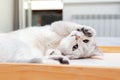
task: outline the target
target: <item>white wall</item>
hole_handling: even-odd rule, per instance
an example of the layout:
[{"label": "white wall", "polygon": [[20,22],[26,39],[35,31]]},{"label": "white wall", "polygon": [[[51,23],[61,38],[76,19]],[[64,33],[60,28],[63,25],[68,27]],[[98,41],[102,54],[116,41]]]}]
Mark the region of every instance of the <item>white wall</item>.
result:
[{"label": "white wall", "polygon": [[120,0],[63,0],[65,4],[66,3],[92,3],[101,2],[99,3],[103,2],[101,3],[106,2],[120,2]]},{"label": "white wall", "polygon": [[13,12],[14,0],[0,0],[0,32],[7,32],[13,30]]},{"label": "white wall", "polygon": [[94,18],[88,19],[82,19],[78,17],[77,18],[73,18],[73,16],[78,15],[76,16],[85,15],[104,15],[106,16],[107,14],[107,17],[112,15],[112,17],[117,15],[119,15],[120,17],[120,1],[116,2],[117,1],[113,2],[85,2],[87,3],[83,2],[85,3],[81,2],[77,2],[78,1],[74,2],[66,2],[64,3],[63,14],[63,20],[68,21],[73,21],[83,25],[88,25],[96,29],[97,33],[97,36],[102,37],[120,37],[120,18],[117,16],[119,18],[112,18],[114,19],[108,18],[109,19],[104,19],[106,17],[102,16],[105,17],[102,19],[96,18],[98,19],[92,19]]},{"label": "white wall", "polygon": [[63,15],[63,19],[66,20],[71,20],[71,16],[73,15],[80,14],[78,15],[83,14],[120,14],[120,3],[116,4],[118,3],[112,3],[114,4],[109,3],[111,4],[103,3],[105,4],[99,3],[85,3],[87,4],[83,3],[72,3],[68,4],[70,3],[66,3],[64,4]]}]

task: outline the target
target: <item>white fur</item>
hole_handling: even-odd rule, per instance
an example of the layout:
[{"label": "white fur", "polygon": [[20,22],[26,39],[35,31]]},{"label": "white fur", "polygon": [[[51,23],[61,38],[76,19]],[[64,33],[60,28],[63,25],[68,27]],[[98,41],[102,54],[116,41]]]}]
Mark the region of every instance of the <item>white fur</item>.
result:
[{"label": "white fur", "polygon": [[[81,32],[75,31],[79,28],[80,29],[84,26],[82,26],[78,24],[69,22],[61,21],[56,21],[58,22],[54,22],[53,24],[42,27],[31,27],[20,30],[15,31],[7,33],[1,33],[0,36],[0,62],[31,62],[33,61],[38,62],[54,64],[54,63],[59,64],[59,62],[54,60],[54,58],[58,58],[61,57],[65,59],[65,60],[69,60],[65,57],[67,57],[70,59],[74,59],[82,57],[87,57],[91,56],[97,53],[94,53],[95,48],[95,44],[94,37],[87,37]],[[72,37],[70,36],[74,34],[75,34],[81,37],[80,38],[77,42],[79,45],[78,50],[72,51],[72,47],[75,43],[73,42],[76,42],[75,37]],[[90,40],[90,43],[86,45],[81,41],[84,39],[87,38]],[[93,34],[95,34],[95,30],[89,27],[89,31]],[[53,50],[54,52],[54,54],[50,55],[50,54]],[[60,53],[62,52],[67,56],[64,56]],[[97,55],[99,54],[98,52]],[[87,54],[84,54],[85,53]]]},{"label": "white fur", "polygon": [[[92,57],[95,56],[102,56],[102,54],[97,47],[94,37],[87,37],[81,32],[73,31],[70,35],[62,39],[59,45],[59,50],[65,55],[71,59],[86,58]],[[78,44],[78,49],[77,49],[74,51],[72,51],[73,44],[74,46],[77,42]],[[75,37],[76,36],[70,36],[72,35],[75,34],[78,36],[80,36],[80,37],[76,42]],[[88,43],[84,43],[83,41],[84,39],[88,39],[90,41]]]}]

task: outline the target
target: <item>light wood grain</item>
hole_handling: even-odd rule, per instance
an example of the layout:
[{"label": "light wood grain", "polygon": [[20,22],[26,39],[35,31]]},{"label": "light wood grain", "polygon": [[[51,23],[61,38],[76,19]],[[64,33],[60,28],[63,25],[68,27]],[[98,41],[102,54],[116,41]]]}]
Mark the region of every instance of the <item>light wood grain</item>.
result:
[{"label": "light wood grain", "polygon": [[0,80],[120,80],[120,68],[118,67],[101,67],[103,66],[99,67],[85,66],[78,66],[62,65],[41,65],[37,64],[39,65],[31,64],[0,64]]},{"label": "light wood grain", "polygon": [[[120,80],[120,67],[113,67],[97,66],[79,66],[63,65],[50,65],[34,64],[13,64],[11,63],[7,64],[1,63],[0,66],[0,80]],[[120,47],[106,46],[100,46],[100,50],[102,50],[104,52],[120,52]]]},{"label": "light wood grain", "polygon": [[120,46],[99,46],[100,50],[106,53],[120,53]]}]

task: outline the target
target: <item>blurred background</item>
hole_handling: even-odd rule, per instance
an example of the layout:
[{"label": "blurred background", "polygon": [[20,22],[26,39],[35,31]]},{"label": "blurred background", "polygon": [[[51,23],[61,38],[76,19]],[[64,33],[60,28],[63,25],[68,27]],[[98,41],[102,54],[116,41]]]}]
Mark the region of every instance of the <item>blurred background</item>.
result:
[{"label": "blurred background", "polygon": [[50,24],[55,21],[62,20],[66,21],[70,21],[78,23],[82,25],[88,25],[94,28],[97,32],[97,38],[98,44],[103,45],[111,45],[120,46],[120,0],[0,0],[0,32],[7,32],[32,26],[42,26],[48,24]]}]

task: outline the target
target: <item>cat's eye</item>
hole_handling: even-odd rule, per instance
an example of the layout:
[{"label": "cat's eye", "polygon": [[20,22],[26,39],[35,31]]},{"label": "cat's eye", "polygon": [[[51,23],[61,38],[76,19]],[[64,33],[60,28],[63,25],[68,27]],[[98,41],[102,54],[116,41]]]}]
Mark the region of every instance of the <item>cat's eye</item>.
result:
[{"label": "cat's eye", "polygon": [[82,31],[79,29],[77,29],[77,31]]},{"label": "cat's eye", "polygon": [[86,39],[82,41],[85,43],[88,43],[89,41],[90,40]]},{"label": "cat's eye", "polygon": [[77,44],[72,47],[72,51],[76,50],[77,48],[78,50],[78,44]]}]

